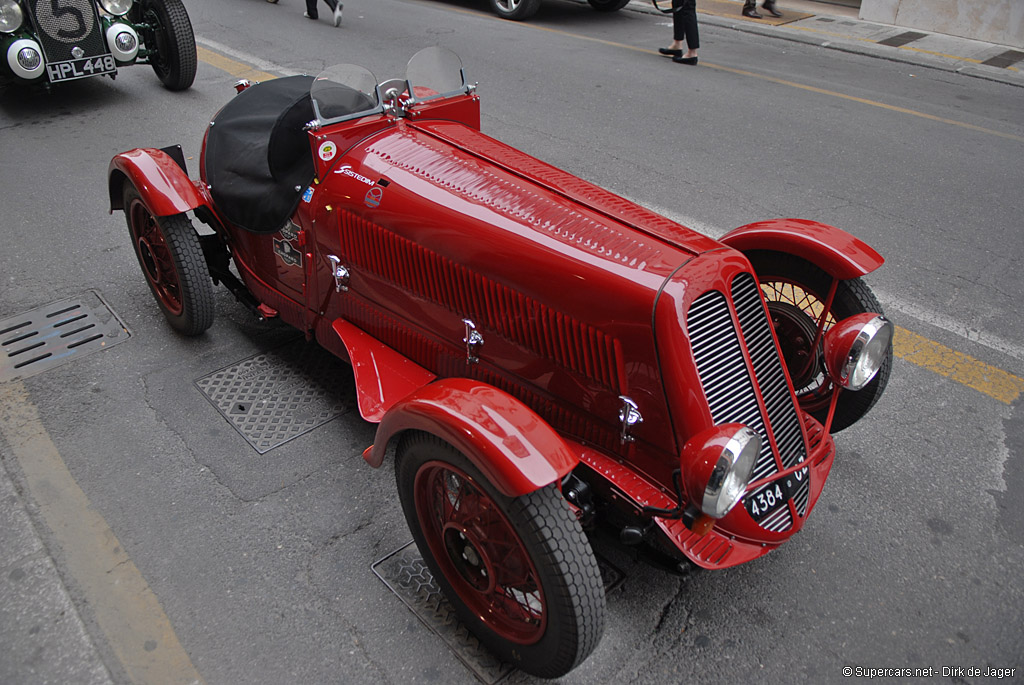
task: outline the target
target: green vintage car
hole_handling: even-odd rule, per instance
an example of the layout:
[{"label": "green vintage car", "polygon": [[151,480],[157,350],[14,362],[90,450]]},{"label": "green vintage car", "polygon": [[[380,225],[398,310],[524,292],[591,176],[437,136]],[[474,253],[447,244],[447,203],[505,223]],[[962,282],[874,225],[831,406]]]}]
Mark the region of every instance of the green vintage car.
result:
[{"label": "green vintage car", "polygon": [[167,89],[176,91],[190,88],[198,68],[194,33],[182,0],[0,0],[0,46],[4,54],[0,64],[0,82],[50,86],[54,84],[87,77],[105,75],[115,79],[119,67],[135,64],[150,64]]}]

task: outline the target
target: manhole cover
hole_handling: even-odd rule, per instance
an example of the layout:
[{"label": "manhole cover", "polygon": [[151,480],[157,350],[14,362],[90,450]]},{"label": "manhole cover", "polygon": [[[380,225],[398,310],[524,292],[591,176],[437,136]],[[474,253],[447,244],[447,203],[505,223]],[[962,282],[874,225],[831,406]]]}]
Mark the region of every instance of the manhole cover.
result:
[{"label": "manhole cover", "polygon": [[97,292],[89,291],[80,296],[65,299],[0,321],[0,382],[29,377],[83,356],[106,349],[129,338],[130,332]]},{"label": "manhole cover", "polygon": [[[446,598],[427,567],[414,543],[410,543],[372,564],[372,570],[406,605],[419,619],[443,641],[460,661],[482,682],[490,685],[499,681],[515,668],[497,659],[458,619],[454,609]],[[597,555],[606,593],[622,583],[625,577],[622,571]]]},{"label": "manhole cover", "polygon": [[349,411],[352,406],[352,376],[348,366],[316,344],[299,339],[280,348],[248,358],[197,380],[195,384],[227,421],[261,454],[312,430]]}]

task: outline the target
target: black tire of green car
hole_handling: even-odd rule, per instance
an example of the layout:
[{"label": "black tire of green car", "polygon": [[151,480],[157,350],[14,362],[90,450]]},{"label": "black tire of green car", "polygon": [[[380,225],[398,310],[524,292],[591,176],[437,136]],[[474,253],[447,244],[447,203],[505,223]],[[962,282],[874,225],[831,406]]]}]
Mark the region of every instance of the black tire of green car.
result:
[{"label": "black tire of green car", "polygon": [[587,0],[594,10],[605,12],[613,12],[618,11],[625,7],[631,0]]},{"label": "black tire of green car", "polygon": [[142,0],[141,7],[142,20],[153,27],[142,32],[144,42],[147,48],[154,51],[155,55],[150,58],[150,62],[156,74],[167,89],[174,91],[186,90],[193,84],[197,70],[197,53],[194,32],[185,8],[180,0]]},{"label": "black tire of green car", "polygon": [[[820,342],[813,351],[809,348],[818,327],[815,313],[826,301],[832,280],[831,276],[814,264],[793,255],[771,251],[752,251],[746,255],[751,262],[768,305],[769,313],[802,409],[824,424],[827,417],[833,385],[824,372],[822,361],[823,348]],[[874,378],[860,391],[841,391],[830,431],[837,432],[857,423],[875,404],[885,389],[893,366],[891,345],[886,359]],[[877,298],[861,278],[840,281],[831,308],[827,314],[826,330],[834,323],[853,315],[868,312],[883,313]]]},{"label": "black tire of green car", "polygon": [[395,470],[399,496],[410,531],[434,578],[450,601],[462,623],[499,658],[534,676],[556,678],[570,671],[594,650],[603,633],[605,604],[604,587],[596,559],[581,526],[555,484],[513,499],[500,493],[460,451],[435,436],[414,431],[402,437],[396,456]]},{"label": "black tire of green car", "polygon": [[535,14],[541,6],[541,0],[490,0],[492,10],[502,18],[519,21],[527,19]]},{"label": "black tire of green car", "polygon": [[214,317],[213,286],[197,234],[186,214],[163,217],[154,216],[135,187],[128,181],[123,190],[123,207],[135,254],[155,300],[171,327],[185,336],[198,336],[212,325]]}]

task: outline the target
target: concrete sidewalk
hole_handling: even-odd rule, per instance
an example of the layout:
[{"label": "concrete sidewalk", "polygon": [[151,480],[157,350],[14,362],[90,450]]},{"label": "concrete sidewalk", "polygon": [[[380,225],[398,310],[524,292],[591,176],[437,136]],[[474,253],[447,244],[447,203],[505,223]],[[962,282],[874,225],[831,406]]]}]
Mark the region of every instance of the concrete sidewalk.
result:
[{"label": "concrete sidewalk", "polygon": [[30,517],[27,504],[8,470],[7,460],[15,460],[6,452],[0,462],[0,548],[4,549],[0,562],[0,641],[4,646],[0,656],[0,682],[13,685],[74,683],[78,685],[106,685],[113,682],[102,657],[89,635],[51,555]]},{"label": "concrete sidewalk", "polygon": [[[1024,51],[1005,46],[942,34],[932,33],[860,20],[857,9],[849,6],[809,0],[777,0],[777,7],[784,17],[775,19],[758,8],[763,17],[759,20],[742,17],[743,0],[698,0],[698,19],[701,24],[727,28],[790,41],[947,71],[1024,88]],[[632,0],[627,9],[652,14],[659,14],[650,0]],[[670,8],[671,0],[659,0],[658,5],[663,9]],[[667,22],[672,20],[669,15],[664,15]]]}]

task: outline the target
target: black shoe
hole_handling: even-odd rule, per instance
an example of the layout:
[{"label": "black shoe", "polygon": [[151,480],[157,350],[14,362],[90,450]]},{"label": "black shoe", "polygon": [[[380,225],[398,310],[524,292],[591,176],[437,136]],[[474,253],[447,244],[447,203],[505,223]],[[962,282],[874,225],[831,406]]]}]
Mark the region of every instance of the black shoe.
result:
[{"label": "black shoe", "polygon": [[780,18],[784,15],[776,9],[775,2],[764,2],[761,8],[773,17]]},{"label": "black shoe", "polygon": [[658,52],[662,55],[673,57],[674,56],[682,56],[683,51],[681,49],[659,48]]},{"label": "black shoe", "polygon": [[742,11],[742,15],[751,18],[760,19],[763,17],[757,12],[756,8],[749,8],[751,9],[744,8]]},{"label": "black shoe", "polygon": [[698,57],[684,57],[680,56],[673,56],[672,58],[673,62],[690,65],[696,65],[698,62]]}]

